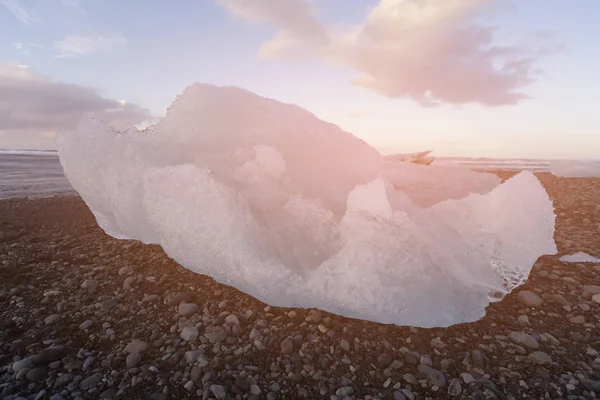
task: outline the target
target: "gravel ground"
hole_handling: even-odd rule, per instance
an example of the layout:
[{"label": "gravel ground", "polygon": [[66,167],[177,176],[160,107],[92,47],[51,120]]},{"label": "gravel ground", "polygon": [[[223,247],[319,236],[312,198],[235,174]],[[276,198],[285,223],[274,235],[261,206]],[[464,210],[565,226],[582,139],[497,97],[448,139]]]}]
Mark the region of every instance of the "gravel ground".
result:
[{"label": "gravel ground", "polygon": [[600,257],[600,179],[562,179],[543,174],[539,175],[556,205],[558,256],[540,258],[533,269],[529,281],[502,301],[491,305],[482,321],[440,329],[400,327],[344,318],[316,310],[275,308],[202,275],[192,273],[169,259],[159,247],[112,239],[101,231],[84,203],[77,197],[0,201],[0,399],[155,399],[399,399],[566,399],[595,398],[600,392],[600,294],[600,265],[563,263],[557,258],[581,250]]}]

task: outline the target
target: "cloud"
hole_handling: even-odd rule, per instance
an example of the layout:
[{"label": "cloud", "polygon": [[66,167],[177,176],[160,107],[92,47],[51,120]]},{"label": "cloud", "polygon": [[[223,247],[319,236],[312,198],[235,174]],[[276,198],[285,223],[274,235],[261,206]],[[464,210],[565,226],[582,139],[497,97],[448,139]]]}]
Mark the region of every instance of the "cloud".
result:
[{"label": "cloud", "polygon": [[24,7],[20,4],[18,0],[0,0],[0,4],[7,8],[9,12],[10,12],[22,23],[26,25],[31,25],[35,20]]},{"label": "cloud", "polygon": [[88,36],[84,35],[70,35],[61,40],[55,41],[54,45],[59,52],[56,56],[56,58],[67,58],[80,56],[102,51],[109,51],[126,45],[127,41],[125,37],[119,34],[115,34],[113,35],[92,35]]},{"label": "cloud", "polygon": [[[44,140],[44,137],[50,139],[58,132],[75,128],[79,120],[86,117],[95,117],[118,129],[123,129],[144,122],[152,117],[149,111],[134,104],[105,98],[93,89],[73,84],[54,81],[32,70],[28,66],[14,63],[0,64],[0,130],[5,138],[10,137],[12,142],[21,141],[28,143]],[[2,144],[6,145],[7,140],[3,139]]]},{"label": "cloud", "polygon": [[391,98],[410,98],[425,106],[437,106],[444,103],[453,104],[479,103],[488,106],[514,104],[529,97],[523,90],[536,79],[539,71],[535,66],[537,60],[545,52],[520,46],[499,46],[494,40],[495,28],[476,24],[475,19],[493,2],[489,0],[381,0],[367,14],[360,24],[342,30],[329,28],[318,19],[311,0],[280,1],[276,0],[216,0],[234,15],[250,20],[268,23],[277,29],[276,37],[260,47],[259,56],[285,58],[299,54],[314,57],[334,65],[353,68],[357,73],[354,84]]}]

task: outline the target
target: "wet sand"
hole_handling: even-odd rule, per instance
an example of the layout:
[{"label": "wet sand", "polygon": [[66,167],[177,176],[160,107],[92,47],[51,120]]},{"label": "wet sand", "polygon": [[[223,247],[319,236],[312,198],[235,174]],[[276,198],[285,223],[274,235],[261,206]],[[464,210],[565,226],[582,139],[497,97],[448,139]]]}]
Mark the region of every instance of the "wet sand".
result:
[{"label": "wet sand", "polygon": [[540,173],[541,180],[555,204],[557,219],[555,239],[560,253],[538,259],[527,282],[500,302],[489,305],[486,317],[477,322],[440,329],[409,328],[352,320],[316,310],[271,308],[249,296],[202,275],[189,272],[167,257],[160,247],[113,239],[100,229],[84,203],[77,197],[0,201],[0,399],[34,398],[73,399],[166,399],[225,398],[390,399],[462,398],[467,399],[574,399],[600,396],[600,305],[592,299],[592,293],[600,293],[600,280],[600,266],[591,264],[564,264],[558,258],[581,250],[600,258],[600,179],[563,179]]}]

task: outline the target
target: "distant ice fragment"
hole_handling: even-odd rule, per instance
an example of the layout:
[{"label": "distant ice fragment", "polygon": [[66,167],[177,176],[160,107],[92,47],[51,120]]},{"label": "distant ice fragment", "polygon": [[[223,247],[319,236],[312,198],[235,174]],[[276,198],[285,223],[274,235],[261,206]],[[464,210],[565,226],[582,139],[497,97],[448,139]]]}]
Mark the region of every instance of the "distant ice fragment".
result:
[{"label": "distant ice fragment", "polygon": [[237,288],[269,304],[290,307],[315,307],[345,316],[387,323],[427,327],[444,326],[476,320],[485,315],[485,307],[524,282],[538,256],[555,253],[553,204],[534,174],[524,172],[501,184],[497,176],[461,168],[444,168],[386,159],[366,143],[298,107],[266,99],[238,88],[192,85],[173,104],[164,119],[148,131],[115,132],[96,121],[83,122],[76,131],[63,133],[59,139],[59,154],[68,179],[94,213],[99,224],[109,235],[161,245],[167,254],[183,266]]},{"label": "distant ice fragment", "polygon": [[594,177],[600,177],[600,161],[551,161],[550,168],[552,174],[559,177],[587,178]]},{"label": "distant ice fragment", "polygon": [[566,255],[560,258],[560,261],[564,262],[575,263],[600,263],[600,258],[597,258],[590,255],[584,252],[578,252],[570,255]]}]

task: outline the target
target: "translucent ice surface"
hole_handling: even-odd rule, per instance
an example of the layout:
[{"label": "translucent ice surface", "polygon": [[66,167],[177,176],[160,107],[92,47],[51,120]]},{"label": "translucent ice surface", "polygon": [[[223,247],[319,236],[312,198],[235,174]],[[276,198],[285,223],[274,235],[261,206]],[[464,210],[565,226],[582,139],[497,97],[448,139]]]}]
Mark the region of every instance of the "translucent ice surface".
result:
[{"label": "translucent ice surface", "polygon": [[82,123],[76,131],[64,133],[59,139],[59,154],[67,176],[95,215],[100,226],[111,236],[161,245],[167,254],[185,267],[235,287],[273,306],[314,307],[349,317],[389,323],[427,327],[446,326],[482,318],[486,306],[525,281],[534,262],[542,254],[555,254],[553,205],[535,175],[525,171],[502,184],[496,176],[460,168],[448,168],[385,160],[375,149],[336,126],[320,120],[301,108],[263,98],[241,89],[196,84],[190,87],[171,105],[166,117],[149,131],[117,133],[94,120]]},{"label": "translucent ice surface", "polygon": [[583,263],[581,262],[590,263],[600,263],[600,258],[597,258],[583,252],[578,252],[570,255],[566,255],[560,258],[560,261],[572,263]]},{"label": "translucent ice surface", "polygon": [[591,177],[600,177],[600,161],[553,161],[550,165],[550,170],[555,176],[564,177],[578,177],[582,178]]}]

